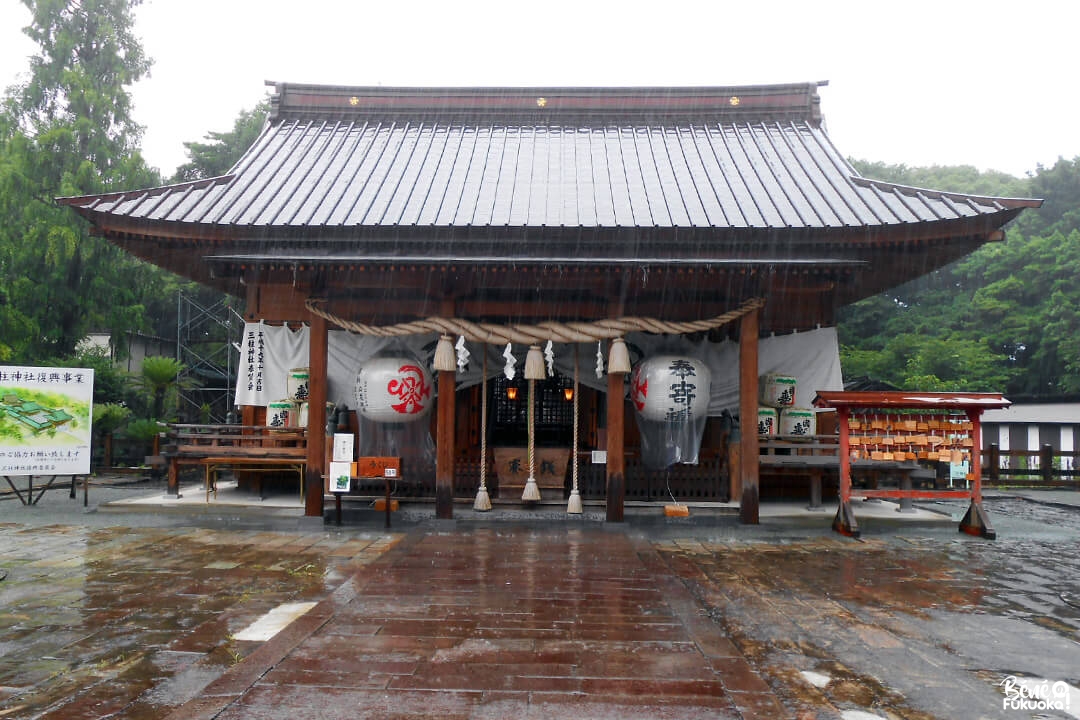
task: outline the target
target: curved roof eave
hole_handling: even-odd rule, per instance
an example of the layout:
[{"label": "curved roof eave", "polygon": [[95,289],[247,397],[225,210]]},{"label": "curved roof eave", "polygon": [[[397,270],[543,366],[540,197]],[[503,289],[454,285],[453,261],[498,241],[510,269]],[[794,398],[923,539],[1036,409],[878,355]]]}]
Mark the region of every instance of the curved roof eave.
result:
[{"label": "curved roof eave", "polygon": [[643,233],[699,236],[773,234],[829,239],[840,234],[920,238],[942,231],[987,232],[998,229],[1024,208],[1040,207],[1041,199],[986,197],[884,183],[855,174],[821,126],[815,83],[789,85],[703,88],[366,88],[278,84],[272,114],[257,140],[227,175],[162,187],[56,199],[84,216],[102,232],[197,240],[355,237],[385,234],[458,236],[510,233]]}]

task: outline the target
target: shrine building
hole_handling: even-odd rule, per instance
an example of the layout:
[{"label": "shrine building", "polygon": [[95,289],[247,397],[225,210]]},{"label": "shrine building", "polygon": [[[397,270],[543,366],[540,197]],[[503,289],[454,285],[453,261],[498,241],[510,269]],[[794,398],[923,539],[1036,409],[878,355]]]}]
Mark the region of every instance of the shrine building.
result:
[{"label": "shrine building", "polygon": [[[305,515],[322,516],[330,494],[331,432],[353,435],[352,457],[399,456],[402,497],[434,502],[438,518],[482,508],[481,496],[497,503],[582,502],[604,507],[608,521],[622,521],[626,502],[737,502],[743,522],[756,522],[769,471],[760,462],[758,422],[766,378],[788,378],[792,384],[775,421],[812,406],[816,392],[842,390],[835,326],[838,309],[938,269],[1003,236],[1003,226],[1039,200],[991,197],[903,186],[860,176],[825,131],[817,83],[742,87],[478,88],[345,87],[275,83],[269,116],[260,136],[227,175],[160,187],[61,199],[112,243],[152,264],[244,300],[247,324],[236,397],[245,426],[271,426],[274,401],[302,402],[307,441]],[[352,476],[345,494],[378,493],[379,483]],[[291,371],[305,373],[304,398],[292,394]]]}]

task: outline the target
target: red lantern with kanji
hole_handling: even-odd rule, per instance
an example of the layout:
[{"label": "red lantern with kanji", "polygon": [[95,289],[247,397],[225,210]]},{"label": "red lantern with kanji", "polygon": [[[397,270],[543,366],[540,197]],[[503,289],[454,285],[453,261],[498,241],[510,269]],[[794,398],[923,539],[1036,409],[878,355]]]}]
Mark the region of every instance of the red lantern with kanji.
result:
[{"label": "red lantern with kanji", "polygon": [[431,374],[415,359],[396,357],[380,357],[366,361],[359,370],[356,379],[355,393],[358,411],[362,417],[378,422],[401,423],[414,421],[425,417],[430,411],[433,403]]}]

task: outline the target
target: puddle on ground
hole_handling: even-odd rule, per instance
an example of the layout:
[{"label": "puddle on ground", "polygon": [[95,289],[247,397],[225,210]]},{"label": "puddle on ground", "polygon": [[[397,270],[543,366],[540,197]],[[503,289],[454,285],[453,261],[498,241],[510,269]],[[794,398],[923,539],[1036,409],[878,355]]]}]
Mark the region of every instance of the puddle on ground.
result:
[{"label": "puddle on ground", "polygon": [[10,573],[0,587],[0,605],[5,611],[0,621],[0,717],[70,718],[99,717],[122,710],[125,718],[158,718],[167,709],[186,701],[258,645],[235,642],[232,636],[273,608],[287,602],[318,602],[348,575],[341,570],[371,561],[390,545],[369,539],[323,535],[187,529],[73,528],[69,527],[31,528],[7,524],[0,528],[0,541],[5,542],[4,568]]},{"label": "puddle on ground", "polygon": [[[667,540],[655,546],[755,667],[784,699],[795,717],[804,712],[813,717],[821,708],[916,720],[936,717],[999,716],[1001,697],[995,686],[1003,677],[984,668],[1005,656],[1030,675],[1075,682],[1080,660],[1080,510],[1042,505],[1022,500],[1001,499],[985,503],[999,537],[995,542],[942,531],[918,535],[873,536],[862,541],[817,536],[798,543],[685,540]],[[982,672],[994,679],[973,681]]]}]

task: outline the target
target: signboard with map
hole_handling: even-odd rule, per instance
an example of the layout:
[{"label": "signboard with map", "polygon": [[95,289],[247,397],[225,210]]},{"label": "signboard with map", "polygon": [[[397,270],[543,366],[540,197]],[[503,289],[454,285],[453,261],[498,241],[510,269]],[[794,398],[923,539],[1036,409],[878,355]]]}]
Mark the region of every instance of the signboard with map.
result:
[{"label": "signboard with map", "polygon": [[0,476],[89,474],[91,461],[91,435],[94,373],[93,369],[13,366],[0,366]]}]

